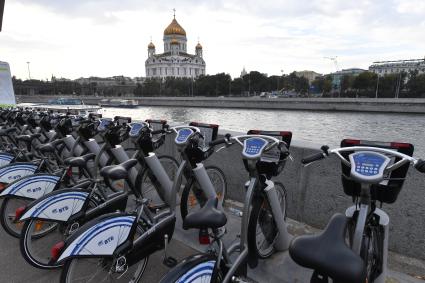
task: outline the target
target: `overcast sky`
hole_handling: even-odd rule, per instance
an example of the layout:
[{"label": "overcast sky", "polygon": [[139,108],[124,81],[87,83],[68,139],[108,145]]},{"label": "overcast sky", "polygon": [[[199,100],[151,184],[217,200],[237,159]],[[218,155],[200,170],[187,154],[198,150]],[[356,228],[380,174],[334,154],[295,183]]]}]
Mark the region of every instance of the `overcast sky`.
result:
[{"label": "overcast sky", "polygon": [[326,56],[338,56],[339,68],[357,67],[366,69],[373,61],[398,59],[421,58],[425,57],[425,0],[240,0],[181,0],[177,1],[149,0],[6,0],[3,29],[0,35],[0,61],[9,61],[13,75],[24,79],[28,77],[26,61],[30,61],[31,77],[45,79],[53,76],[70,78],[119,75],[132,76],[145,76],[145,61],[147,57],[147,45],[152,37],[158,53],[163,52],[162,33],[172,19],[172,9],[176,8],[176,18],[187,32],[189,53],[193,53],[198,37],[203,46],[208,75],[223,72],[238,77],[244,65],[248,71],[257,70],[270,75],[290,72],[294,70],[312,70],[322,73],[335,71],[335,65]]}]

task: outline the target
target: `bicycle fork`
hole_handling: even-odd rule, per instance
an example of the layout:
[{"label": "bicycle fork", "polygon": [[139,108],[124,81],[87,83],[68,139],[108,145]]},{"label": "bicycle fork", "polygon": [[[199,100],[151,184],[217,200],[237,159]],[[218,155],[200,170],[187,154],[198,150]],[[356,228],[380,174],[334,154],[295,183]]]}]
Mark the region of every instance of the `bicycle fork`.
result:
[{"label": "bicycle fork", "polygon": [[276,250],[281,251],[286,251],[289,247],[290,241],[290,237],[287,229],[287,225],[281,210],[281,205],[280,205],[274,184],[274,182],[270,180],[266,180],[265,182],[267,186],[264,190],[266,192],[269,203],[270,204],[273,216],[275,222],[279,232],[276,241],[274,245]]}]

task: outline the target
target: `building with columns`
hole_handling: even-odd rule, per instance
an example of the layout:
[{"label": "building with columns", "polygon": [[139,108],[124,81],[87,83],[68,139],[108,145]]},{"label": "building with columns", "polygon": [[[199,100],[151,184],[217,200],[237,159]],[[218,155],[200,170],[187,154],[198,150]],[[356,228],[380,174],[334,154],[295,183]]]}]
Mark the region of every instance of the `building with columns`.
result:
[{"label": "building with columns", "polygon": [[199,41],[195,48],[195,54],[189,54],[187,51],[187,43],[186,32],[177,21],[174,14],[174,18],[172,21],[166,28],[163,35],[164,53],[158,54],[156,52],[156,48],[152,41],[148,44],[148,58],[145,63],[146,73],[146,78],[165,78],[169,77],[184,78],[194,78],[205,74],[205,62],[203,58],[203,49]]}]

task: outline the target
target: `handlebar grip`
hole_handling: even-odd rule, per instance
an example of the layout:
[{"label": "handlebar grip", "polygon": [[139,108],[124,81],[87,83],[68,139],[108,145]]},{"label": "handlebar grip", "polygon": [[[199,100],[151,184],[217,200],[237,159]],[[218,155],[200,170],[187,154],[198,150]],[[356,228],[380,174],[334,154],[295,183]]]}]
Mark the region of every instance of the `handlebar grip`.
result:
[{"label": "handlebar grip", "polygon": [[419,172],[424,173],[425,173],[425,160],[419,159],[416,165],[415,166],[415,167]]},{"label": "handlebar grip", "polygon": [[306,164],[312,163],[312,162],[320,160],[325,158],[325,154],[322,152],[318,152],[320,153],[317,153],[305,158],[303,158],[301,162],[305,165]]}]

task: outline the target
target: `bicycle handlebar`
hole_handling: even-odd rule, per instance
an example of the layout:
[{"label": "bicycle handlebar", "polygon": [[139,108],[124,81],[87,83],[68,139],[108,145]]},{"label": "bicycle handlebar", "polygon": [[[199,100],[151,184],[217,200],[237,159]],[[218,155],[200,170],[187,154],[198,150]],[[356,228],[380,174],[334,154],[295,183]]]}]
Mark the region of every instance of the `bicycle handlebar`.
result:
[{"label": "bicycle handlebar", "polygon": [[419,172],[425,173],[425,161],[407,155],[391,149],[382,148],[376,147],[362,146],[358,146],[338,148],[333,149],[328,151],[329,147],[325,146],[321,147],[322,152],[313,155],[306,158],[302,159],[302,164],[307,165],[318,160],[324,159],[330,154],[334,154],[338,156],[345,165],[351,167],[351,163],[345,158],[341,154],[342,152],[357,151],[368,151],[391,155],[391,156],[400,158],[400,160],[393,164],[387,167],[385,170],[392,171],[398,168],[407,163],[411,163]]}]

